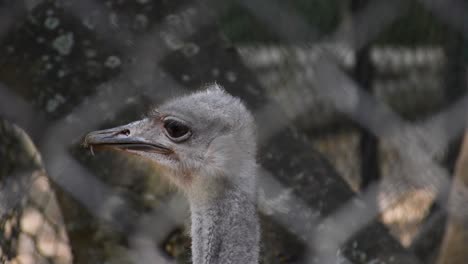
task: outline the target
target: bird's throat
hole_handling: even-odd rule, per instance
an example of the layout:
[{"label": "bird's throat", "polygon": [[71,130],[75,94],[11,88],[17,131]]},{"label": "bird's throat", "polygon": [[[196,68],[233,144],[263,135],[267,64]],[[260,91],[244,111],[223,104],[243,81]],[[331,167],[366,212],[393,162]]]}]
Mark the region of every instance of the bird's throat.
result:
[{"label": "bird's throat", "polygon": [[215,199],[197,200],[191,200],[191,213],[192,225],[191,229],[192,239],[192,256],[194,264],[215,264],[213,263],[251,264],[258,263],[259,226],[255,203],[255,199],[249,195],[241,191],[234,188],[225,191]]}]

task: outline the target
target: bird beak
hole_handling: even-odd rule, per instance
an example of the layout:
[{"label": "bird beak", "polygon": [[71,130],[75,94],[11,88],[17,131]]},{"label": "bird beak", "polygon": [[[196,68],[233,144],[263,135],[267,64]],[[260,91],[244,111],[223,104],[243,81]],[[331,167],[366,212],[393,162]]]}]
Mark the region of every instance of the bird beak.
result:
[{"label": "bird beak", "polygon": [[138,132],[144,124],[148,121],[142,120],[125,125],[113,128],[90,132],[85,136],[82,145],[90,149],[93,154],[93,147],[109,147],[127,151],[127,150],[139,152],[154,152],[162,154],[168,154],[172,153],[172,150],[162,144],[151,142],[143,137],[138,135]]}]

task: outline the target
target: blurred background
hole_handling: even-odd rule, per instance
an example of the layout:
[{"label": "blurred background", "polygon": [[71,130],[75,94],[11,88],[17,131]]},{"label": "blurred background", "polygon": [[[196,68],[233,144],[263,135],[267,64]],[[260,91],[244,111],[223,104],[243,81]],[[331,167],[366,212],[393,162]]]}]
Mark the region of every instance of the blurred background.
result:
[{"label": "blurred background", "polygon": [[188,207],[183,195],[161,177],[157,168],[137,158],[110,151],[92,153],[80,146],[82,136],[89,131],[126,123],[142,116],[154,106],[169,98],[188,93],[215,82],[245,102],[256,118],[259,144],[258,161],[262,168],[259,177],[258,203],[262,229],[261,263],[425,263],[450,264],[465,263],[468,258],[468,155],[464,135],[468,99],[466,95],[468,51],[468,2],[464,0],[231,0],[227,1],[193,0],[0,0],[0,263],[48,263],[190,263],[190,239],[188,235]]}]

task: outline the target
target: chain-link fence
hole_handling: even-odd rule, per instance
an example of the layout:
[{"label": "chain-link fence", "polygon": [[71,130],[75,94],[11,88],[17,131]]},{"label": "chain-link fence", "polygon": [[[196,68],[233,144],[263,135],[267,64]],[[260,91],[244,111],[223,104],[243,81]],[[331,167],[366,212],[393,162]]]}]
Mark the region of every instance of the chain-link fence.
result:
[{"label": "chain-link fence", "polygon": [[321,1],[234,0],[225,2],[210,1],[96,0],[6,0],[0,2],[0,234],[0,262],[5,263],[190,263],[189,211],[187,201],[150,162],[118,152],[105,151],[93,153],[81,146],[82,137],[89,131],[110,127],[138,119],[153,107],[169,99],[201,89],[210,83],[219,83],[231,94],[242,99],[254,115],[257,127],[259,175],[256,199],[261,222],[261,263],[465,263],[467,240],[465,203],[467,199],[463,138],[465,125],[468,45],[468,3],[462,0],[374,1],[367,0]]}]

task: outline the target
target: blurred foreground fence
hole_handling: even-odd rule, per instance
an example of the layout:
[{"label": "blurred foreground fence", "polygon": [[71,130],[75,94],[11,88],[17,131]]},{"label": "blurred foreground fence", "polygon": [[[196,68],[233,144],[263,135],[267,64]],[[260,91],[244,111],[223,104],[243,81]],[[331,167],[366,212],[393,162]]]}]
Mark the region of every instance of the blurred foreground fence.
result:
[{"label": "blurred foreground fence", "polygon": [[186,233],[187,203],[159,175],[157,169],[137,159],[106,151],[93,157],[79,146],[81,136],[89,130],[128,122],[166,99],[198,89],[207,83],[218,82],[230,93],[243,99],[254,114],[257,122],[261,171],[258,197],[262,223],[262,263],[466,263],[468,246],[466,225],[468,214],[463,210],[468,199],[465,165],[466,151],[462,145],[467,111],[468,3],[462,0],[385,1],[381,0],[314,1],[240,0],[226,1],[74,0],[3,0],[0,4],[0,260],[4,263],[188,263],[190,242]]}]

